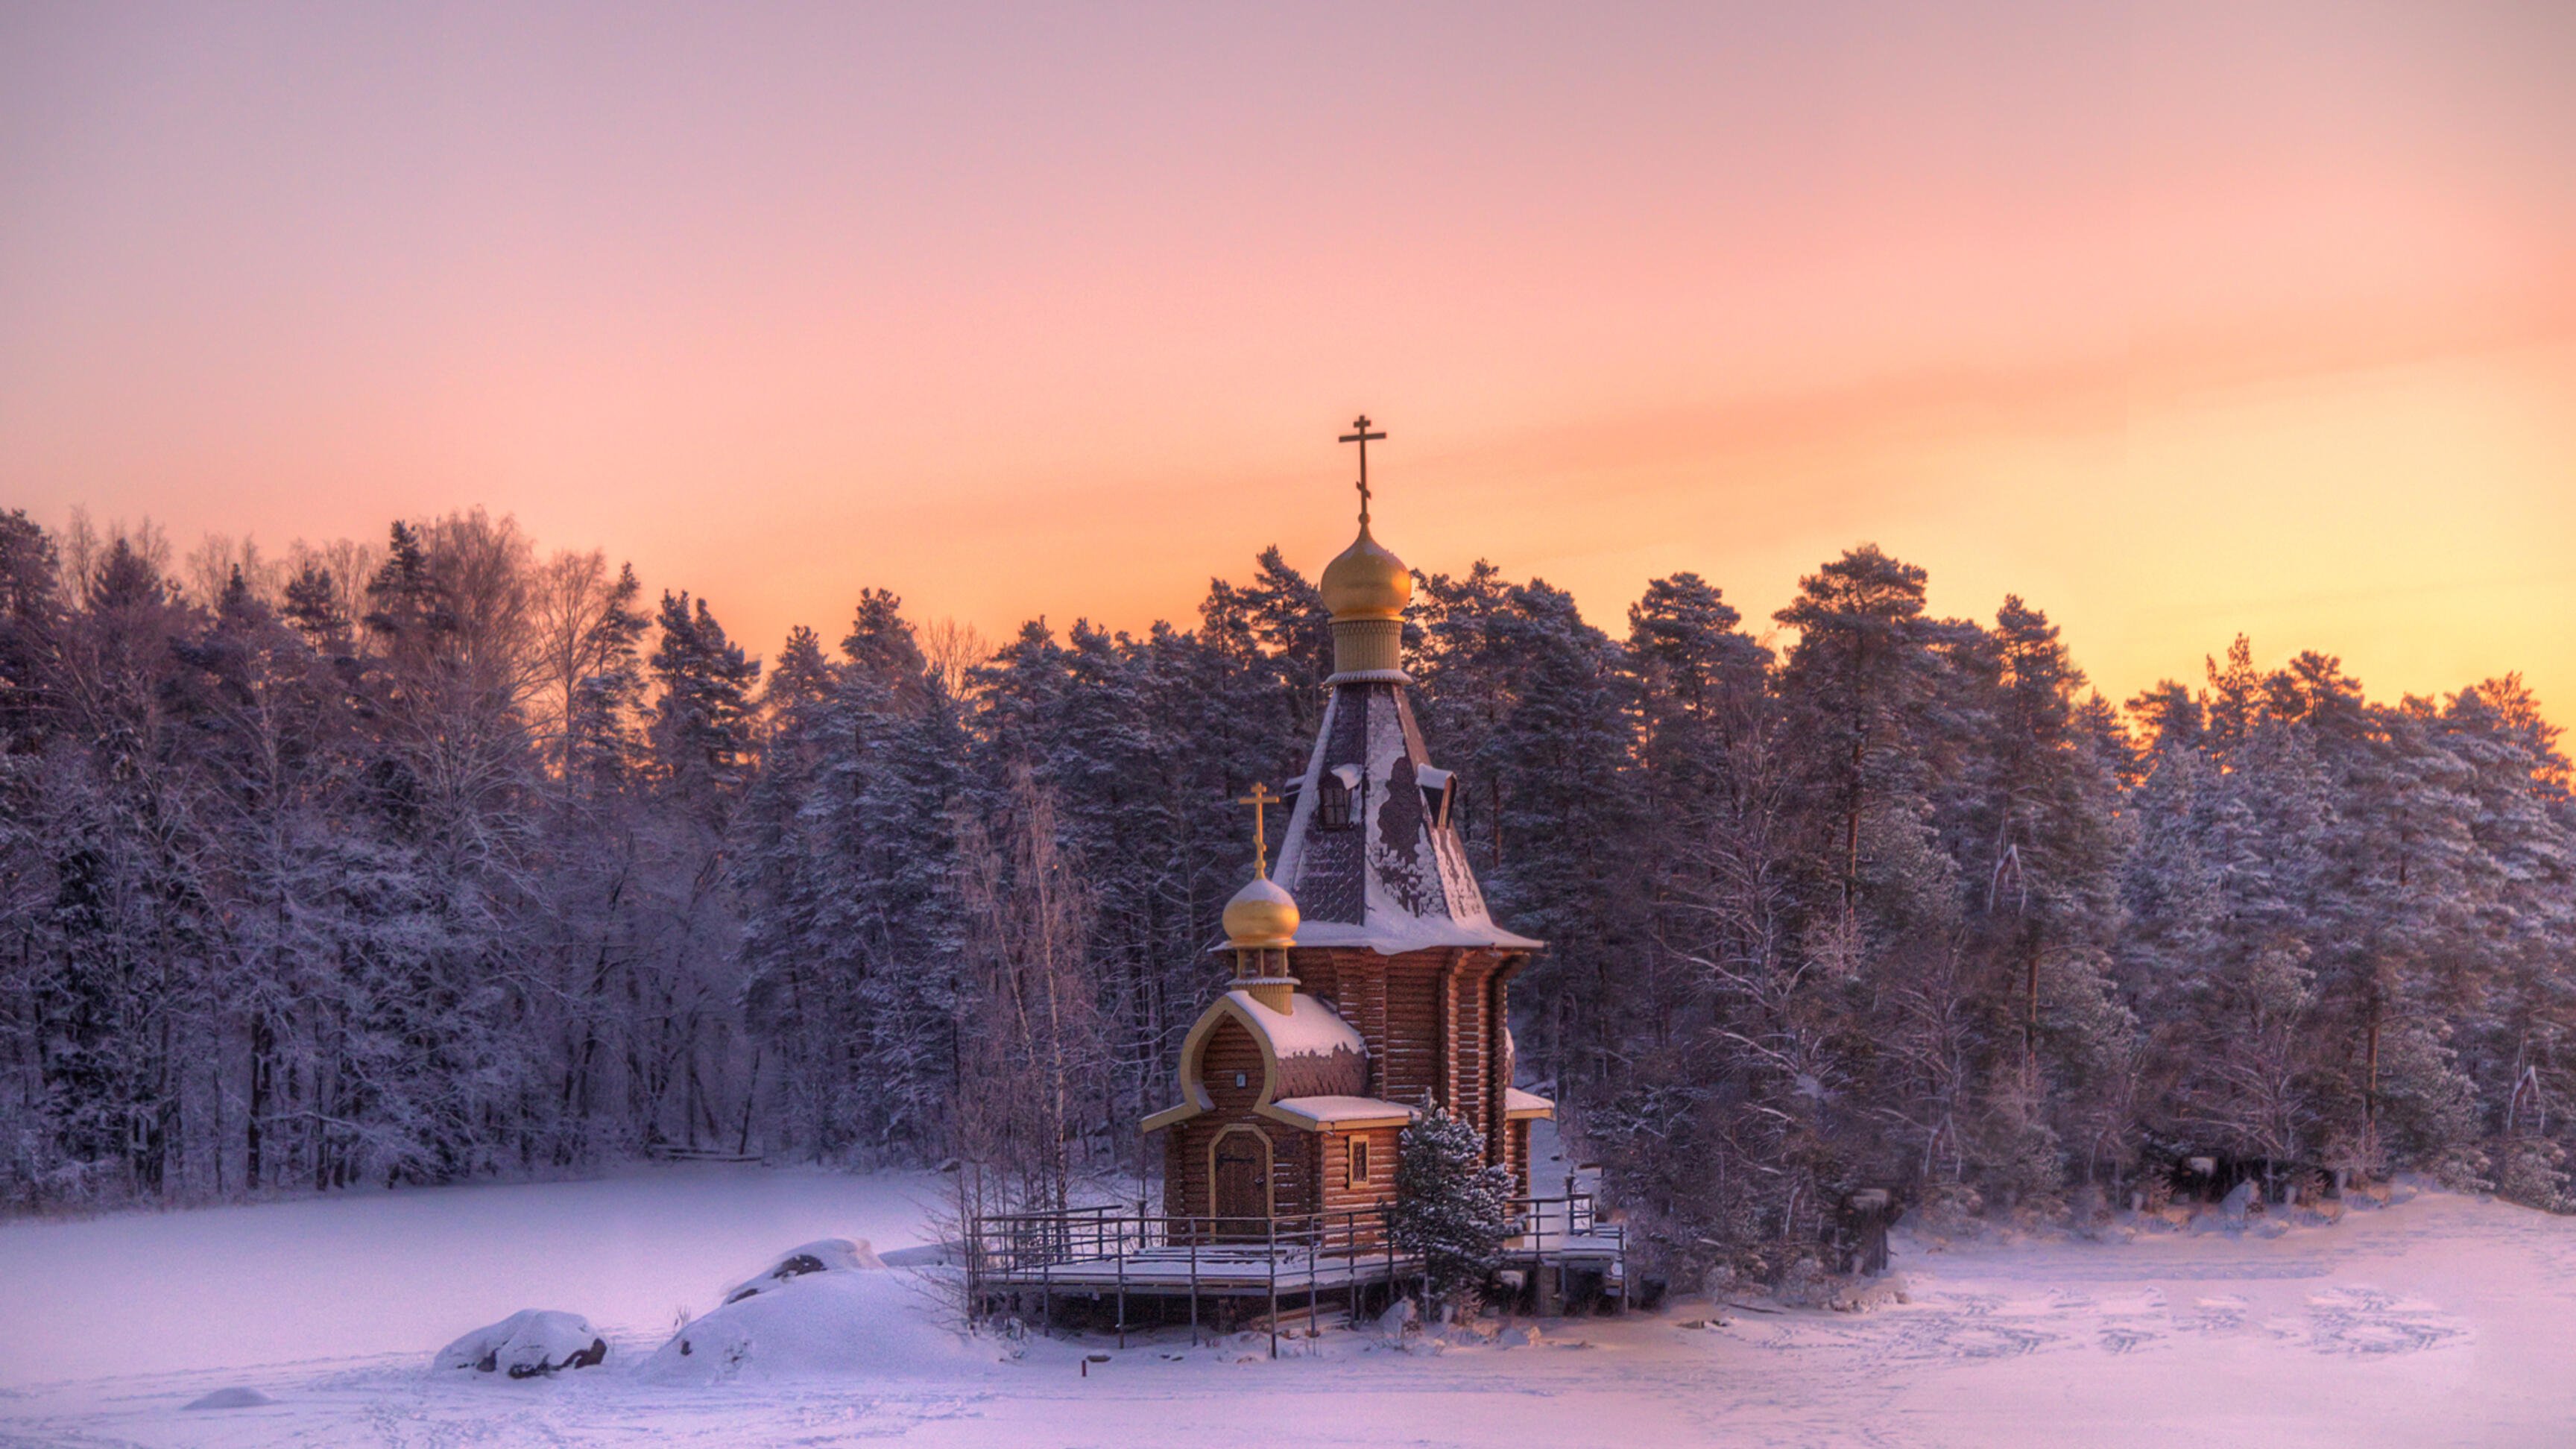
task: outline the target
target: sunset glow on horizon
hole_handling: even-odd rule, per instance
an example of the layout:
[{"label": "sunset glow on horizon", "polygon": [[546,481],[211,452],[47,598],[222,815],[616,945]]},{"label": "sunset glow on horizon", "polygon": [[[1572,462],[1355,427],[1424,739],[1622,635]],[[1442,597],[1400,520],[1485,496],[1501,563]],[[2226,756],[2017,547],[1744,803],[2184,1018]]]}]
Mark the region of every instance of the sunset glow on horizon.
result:
[{"label": "sunset glow on horizon", "polygon": [[2562,724],[2576,704],[2576,7],[2314,4],[2241,6],[1711,7],[1059,11],[434,7],[245,12],[112,7],[0,8],[0,508],[160,524],[183,553],[203,533],[380,540],[388,521],[479,506],[515,516],[542,548],[600,546],[661,588],[702,594],[739,641],[767,655],[795,622],[837,639],[861,587],[893,589],[916,620],[1190,623],[1211,575],[1241,580],[1270,543],[1311,575],[1351,534],[1349,417],[1371,414],[1378,536],[1420,570],[1546,578],[1614,635],[1649,578],[1689,569],[1719,584],[1757,630],[1817,564],[1864,540],[1929,570],[1936,611],[1988,619],[2008,592],[2048,611],[2101,691],[2121,700],[2249,634],[2259,663],[2325,651],[2388,700],[2520,671]]}]

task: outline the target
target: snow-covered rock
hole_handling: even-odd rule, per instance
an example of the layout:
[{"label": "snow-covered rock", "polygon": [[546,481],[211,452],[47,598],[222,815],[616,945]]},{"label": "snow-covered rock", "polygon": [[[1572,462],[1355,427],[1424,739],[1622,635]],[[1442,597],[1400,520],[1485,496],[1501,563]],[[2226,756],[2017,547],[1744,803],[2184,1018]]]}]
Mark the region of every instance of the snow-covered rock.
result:
[{"label": "snow-covered rock", "polygon": [[604,1338],[582,1316],[566,1311],[523,1310],[498,1323],[465,1334],[440,1351],[434,1363],[437,1370],[504,1374],[513,1379],[552,1375],[562,1370],[594,1366],[604,1362],[609,1350]]},{"label": "snow-covered rock", "polygon": [[644,1377],[674,1383],[824,1374],[865,1377],[924,1378],[956,1373],[965,1364],[999,1359],[1000,1349],[984,1350],[942,1322],[942,1308],[931,1285],[918,1275],[886,1269],[864,1243],[835,1239],[805,1245],[780,1256],[770,1268],[727,1291],[721,1305],[686,1325],[645,1364]]},{"label": "snow-covered rock", "polygon": [[883,1270],[887,1265],[875,1254],[867,1240],[832,1238],[807,1243],[780,1255],[766,1270],[726,1289],[719,1302],[730,1305],[801,1277],[817,1273]]}]

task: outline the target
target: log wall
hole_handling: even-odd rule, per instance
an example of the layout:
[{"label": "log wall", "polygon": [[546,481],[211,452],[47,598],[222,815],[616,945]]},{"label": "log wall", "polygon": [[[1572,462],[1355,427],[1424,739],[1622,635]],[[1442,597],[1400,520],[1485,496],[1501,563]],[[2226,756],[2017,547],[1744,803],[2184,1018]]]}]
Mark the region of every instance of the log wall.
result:
[{"label": "log wall", "polygon": [[[1360,1033],[1370,1053],[1365,1094],[1415,1106],[1442,1105],[1475,1126],[1486,1142],[1486,1161],[1511,1168],[1523,1191],[1530,1191],[1527,1125],[1506,1122],[1502,1114],[1509,1062],[1501,1044],[1508,1017],[1508,980],[1520,959],[1492,949],[1436,949],[1385,956],[1358,948],[1306,948],[1291,952],[1291,967],[1305,991],[1327,1002]],[[1201,1080],[1214,1108],[1166,1131],[1165,1211],[1179,1216],[1210,1212],[1209,1146],[1228,1125],[1258,1126],[1273,1144],[1273,1202],[1281,1214],[1369,1205],[1392,1195],[1399,1128],[1363,1129],[1372,1142],[1372,1183],[1355,1191],[1345,1183],[1346,1133],[1311,1134],[1252,1113],[1262,1080],[1260,1049],[1241,1023],[1228,1019],[1211,1031],[1201,1055]],[[1233,1086],[1238,1071],[1247,1085]]]}]

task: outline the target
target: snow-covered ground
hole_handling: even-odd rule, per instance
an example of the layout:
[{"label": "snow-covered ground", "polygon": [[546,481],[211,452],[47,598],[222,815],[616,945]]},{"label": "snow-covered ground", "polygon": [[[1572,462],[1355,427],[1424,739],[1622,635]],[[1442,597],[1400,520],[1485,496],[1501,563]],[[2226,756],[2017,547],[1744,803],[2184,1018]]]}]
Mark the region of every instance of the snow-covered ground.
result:
[{"label": "snow-covered ground", "polygon": [[[461,1188],[59,1223],[0,1224],[0,1444],[828,1444],[1190,1446],[1235,1443],[1362,1445],[1936,1444],[2563,1445],[2576,1442],[2576,1222],[2437,1192],[2286,1235],[2160,1234],[2124,1243],[2053,1241],[1946,1247],[1898,1236],[1909,1301],[1858,1314],[1725,1310],[1722,1328],[1691,1302],[1653,1317],[1547,1323],[1534,1344],[1389,1352],[1374,1335],[1331,1331],[1273,1363],[1250,1338],[1192,1351],[1183,1334],[1130,1344],[1035,1342],[1018,1360],[947,1336],[926,1293],[815,1294],[855,1336],[923,1349],[828,1371],[673,1380],[649,1366],[678,1323],[798,1243],[856,1237],[895,1255],[930,1241],[938,1180],[694,1166],[577,1184]],[[564,1309],[595,1323],[614,1346],[607,1366],[522,1382],[432,1374],[442,1344],[521,1308]],[[275,1401],[196,1411],[189,1402],[237,1387]],[[1084,1352],[1112,1355],[1082,1376]]]}]

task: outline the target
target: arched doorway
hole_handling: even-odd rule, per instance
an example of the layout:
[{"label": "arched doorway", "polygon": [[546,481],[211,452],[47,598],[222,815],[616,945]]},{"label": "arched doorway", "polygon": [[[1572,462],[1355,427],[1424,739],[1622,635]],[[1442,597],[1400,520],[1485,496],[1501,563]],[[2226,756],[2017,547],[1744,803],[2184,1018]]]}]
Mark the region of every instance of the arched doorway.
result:
[{"label": "arched doorway", "polygon": [[1266,1237],[1274,1199],[1272,1146],[1267,1136],[1257,1128],[1238,1124],[1219,1133],[1210,1146],[1211,1213],[1216,1219],[1214,1235],[1221,1239],[1247,1240]]}]

